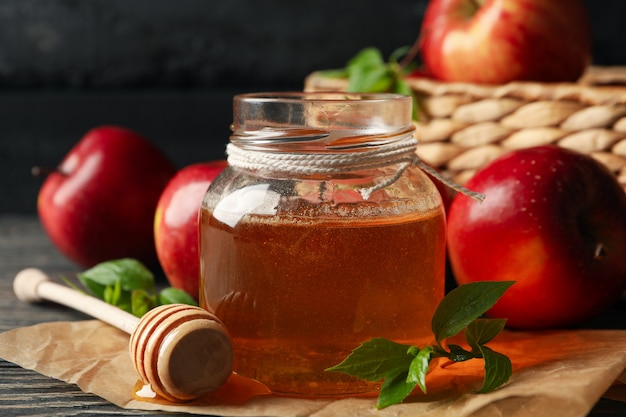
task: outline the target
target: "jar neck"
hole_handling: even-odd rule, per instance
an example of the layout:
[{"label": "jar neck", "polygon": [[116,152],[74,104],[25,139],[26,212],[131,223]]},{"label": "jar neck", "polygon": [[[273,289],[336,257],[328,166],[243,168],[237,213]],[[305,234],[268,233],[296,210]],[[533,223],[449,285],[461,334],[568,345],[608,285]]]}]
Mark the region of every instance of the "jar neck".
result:
[{"label": "jar neck", "polygon": [[342,153],[357,152],[382,146],[394,141],[403,140],[406,135],[412,135],[414,128],[412,121],[412,102],[410,97],[392,94],[316,93],[297,93],[266,93],[237,95],[234,100],[234,119],[232,127],[233,133],[230,140],[233,145],[245,150],[292,153]]},{"label": "jar neck", "polygon": [[228,161],[232,167],[260,172],[282,172],[307,175],[323,174],[327,175],[396,165],[395,174],[372,187],[360,190],[364,199],[368,199],[373,192],[394,183],[408,167],[415,164],[451,188],[480,201],[485,197],[481,194],[475,193],[443,177],[434,170],[420,161],[416,154],[417,142],[413,134],[415,129],[412,120],[412,101],[410,97],[396,94],[369,94],[336,92],[296,93],[262,93],[238,95],[234,100],[234,118],[230,142],[227,147]]}]

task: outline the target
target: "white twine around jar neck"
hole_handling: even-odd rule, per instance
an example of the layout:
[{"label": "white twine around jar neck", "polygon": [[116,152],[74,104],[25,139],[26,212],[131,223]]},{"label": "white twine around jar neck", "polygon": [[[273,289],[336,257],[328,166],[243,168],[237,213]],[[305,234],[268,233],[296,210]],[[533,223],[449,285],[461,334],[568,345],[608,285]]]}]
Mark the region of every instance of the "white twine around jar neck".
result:
[{"label": "white twine around jar neck", "polygon": [[377,168],[393,165],[398,165],[396,172],[391,176],[371,187],[359,189],[363,199],[368,200],[372,193],[396,182],[408,167],[415,165],[435,178],[448,187],[472,198],[477,201],[481,202],[486,198],[483,194],[472,191],[446,178],[434,169],[421,161],[416,152],[418,141],[411,135],[402,139],[380,145],[375,149],[356,152],[305,153],[277,152],[245,149],[232,143],[227,144],[228,163],[235,168],[249,170],[264,170],[286,172],[305,175],[322,174],[332,175],[343,172]]}]

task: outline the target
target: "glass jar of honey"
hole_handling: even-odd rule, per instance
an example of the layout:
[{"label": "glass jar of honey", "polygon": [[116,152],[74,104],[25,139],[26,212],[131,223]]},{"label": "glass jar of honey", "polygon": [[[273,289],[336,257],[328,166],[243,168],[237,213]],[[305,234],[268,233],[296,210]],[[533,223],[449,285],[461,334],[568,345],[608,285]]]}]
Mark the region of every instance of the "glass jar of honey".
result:
[{"label": "glass jar of honey", "polygon": [[315,93],[272,93],[235,96],[233,132],[227,148],[229,166],[214,181],[205,195],[200,212],[201,305],[222,319],[232,337],[235,350],[235,372],[259,380],[277,394],[296,396],[339,396],[374,391],[377,385],[325,369],[342,361],[360,343],[379,336],[399,342],[422,345],[431,342],[430,318],[444,293],[445,243],[445,216],[439,192],[427,176],[414,164],[416,143],[412,121],[412,103],[410,97],[387,94]]}]

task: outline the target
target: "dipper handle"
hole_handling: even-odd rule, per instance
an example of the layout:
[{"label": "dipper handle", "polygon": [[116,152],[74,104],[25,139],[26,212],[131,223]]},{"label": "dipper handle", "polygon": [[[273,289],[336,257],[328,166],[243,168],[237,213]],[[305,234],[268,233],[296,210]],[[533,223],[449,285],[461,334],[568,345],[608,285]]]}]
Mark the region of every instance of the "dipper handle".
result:
[{"label": "dipper handle", "polygon": [[27,302],[37,302],[48,300],[71,308],[103,321],[129,334],[133,333],[139,323],[139,319],[131,314],[96,298],[51,281],[49,277],[41,270],[34,268],[28,268],[19,272],[14,279],[13,288],[18,299]]},{"label": "dipper handle", "polygon": [[192,400],[217,389],[225,383],[232,373],[233,357],[233,348],[232,341],[222,322],[203,308],[181,304],[162,305],[151,310],[140,319],[120,309],[98,299],[50,281],[48,276],[39,269],[29,268],[18,273],[13,284],[14,291],[18,299],[27,302],[37,302],[45,299],[67,306],[99,319],[131,335],[129,344],[131,357],[134,366],[143,382],[150,385],[153,391],[164,399],[176,402]]}]

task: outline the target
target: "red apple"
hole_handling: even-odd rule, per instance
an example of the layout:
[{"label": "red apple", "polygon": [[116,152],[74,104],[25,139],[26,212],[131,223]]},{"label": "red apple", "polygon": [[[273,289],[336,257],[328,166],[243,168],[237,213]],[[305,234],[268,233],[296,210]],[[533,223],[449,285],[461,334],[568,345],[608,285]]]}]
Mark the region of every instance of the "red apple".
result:
[{"label": "red apple", "polygon": [[169,182],[160,196],[154,220],[154,233],[157,255],[164,272],[171,286],[184,290],[198,299],[199,292],[198,214],[205,193],[210,184],[227,165],[226,161],[221,160],[190,165],[180,170]]},{"label": "red apple", "polygon": [[499,84],[517,80],[528,80],[550,82],[577,80],[590,62],[591,50],[590,26],[583,0],[431,0],[427,7],[422,25],[420,39],[421,54],[428,73],[443,81]]},{"label": "red apple", "polygon": [[468,188],[487,195],[482,204],[459,194],[451,204],[448,220],[448,249],[454,275],[459,284],[477,281],[517,281],[488,313],[494,317],[507,318],[509,327],[529,329],[567,326],[577,324],[602,312],[618,299],[626,287],[626,195],[614,176],[604,167],[589,156],[554,146],[544,146],[515,151],[504,155],[477,172],[466,184]]},{"label": "red apple", "polygon": [[152,224],[158,199],[167,182],[175,174],[175,167],[163,153],[140,135],[124,128],[111,126],[102,126],[90,130],[68,153],[56,170],[48,175],[39,192],[37,207],[42,226],[59,251],[82,267],[90,267],[100,262],[123,257],[135,258],[149,265],[157,264],[152,229]]}]

